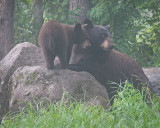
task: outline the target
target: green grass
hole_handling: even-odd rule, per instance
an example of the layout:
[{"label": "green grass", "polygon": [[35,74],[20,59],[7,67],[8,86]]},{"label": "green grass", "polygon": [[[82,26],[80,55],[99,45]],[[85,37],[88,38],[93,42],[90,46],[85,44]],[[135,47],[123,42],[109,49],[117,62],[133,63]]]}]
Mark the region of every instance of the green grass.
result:
[{"label": "green grass", "polygon": [[128,83],[126,83],[125,87],[119,87],[118,95],[116,96],[115,101],[111,108],[109,110],[105,110],[100,106],[85,106],[85,104],[76,102],[68,104],[56,104],[48,103],[47,107],[44,108],[42,103],[36,104],[36,109],[29,103],[29,107],[21,112],[21,113],[13,116],[9,116],[4,119],[1,126],[3,128],[160,128],[160,103],[158,98],[154,98],[150,101],[144,100],[144,95],[139,92],[135,89],[134,89],[132,85]]}]

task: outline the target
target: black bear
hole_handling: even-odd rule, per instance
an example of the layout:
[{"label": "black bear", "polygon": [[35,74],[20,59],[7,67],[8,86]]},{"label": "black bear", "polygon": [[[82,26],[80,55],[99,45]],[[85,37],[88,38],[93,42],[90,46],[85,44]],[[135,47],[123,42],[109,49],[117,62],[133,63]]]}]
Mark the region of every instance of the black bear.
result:
[{"label": "black bear", "polygon": [[117,84],[111,84],[110,82],[120,83],[124,83],[127,80],[133,83],[134,86],[140,90],[141,90],[143,84],[144,85],[145,84],[151,89],[149,80],[145,74],[144,73],[142,69],[136,61],[132,59],[128,56],[113,49],[114,46],[111,40],[110,32],[108,26],[106,27],[94,25],[92,24],[91,20],[87,19],[83,22],[89,26],[86,29],[88,33],[91,46],[86,49],[82,49],[78,46],[74,46],[73,51],[72,50],[73,55],[71,57],[72,61],[69,67],[70,70],[79,71],[86,71],[92,74],[102,85],[106,86],[107,92],[108,90],[109,97],[111,99],[111,104],[113,103],[113,97],[116,93],[117,88]]},{"label": "black bear", "polygon": [[44,58],[46,63],[46,67],[49,69],[55,68],[54,67],[54,60],[56,56],[58,56],[61,63],[61,68],[67,68],[71,54],[73,44],[75,43],[85,48],[91,44],[88,41],[88,35],[85,29],[83,28],[87,25],[82,25],[78,23],[75,25],[70,25],[62,24],[57,21],[53,20],[50,20],[42,26],[42,27],[39,34],[38,41],[39,44],[43,53]]}]

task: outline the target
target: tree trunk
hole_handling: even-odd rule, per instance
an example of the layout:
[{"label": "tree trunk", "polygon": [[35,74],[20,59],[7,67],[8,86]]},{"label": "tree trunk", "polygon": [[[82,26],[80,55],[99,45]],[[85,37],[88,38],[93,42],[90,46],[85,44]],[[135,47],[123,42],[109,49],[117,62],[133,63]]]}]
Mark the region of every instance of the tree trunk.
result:
[{"label": "tree trunk", "polygon": [[44,20],[43,19],[43,14],[42,7],[43,5],[42,0],[35,0],[31,1],[33,2],[33,29],[34,35],[36,39],[36,43],[38,40],[38,36],[40,29],[43,24]]},{"label": "tree trunk", "polygon": [[14,30],[13,25],[14,21],[13,16],[14,18],[14,10],[15,0],[0,0],[0,60],[10,51],[14,43]]},{"label": "tree trunk", "polygon": [[78,22],[82,23],[83,21],[87,16],[87,11],[90,10],[91,6],[90,4],[90,0],[70,0],[69,3],[69,9],[70,11],[74,11],[76,9],[80,9],[80,14],[77,16],[69,16],[71,17],[75,17]]},{"label": "tree trunk", "polygon": [[[77,10],[75,9],[80,9],[80,14],[77,16],[70,16],[70,18],[76,18],[77,22],[82,23],[85,18],[87,18],[87,11],[91,9],[91,5],[90,0],[69,0],[69,10],[72,11]],[[75,54],[74,52],[75,52],[73,49],[76,49],[74,48],[78,47],[74,44],[72,50],[72,53],[70,59],[70,63],[74,63],[76,61],[73,59]]]}]

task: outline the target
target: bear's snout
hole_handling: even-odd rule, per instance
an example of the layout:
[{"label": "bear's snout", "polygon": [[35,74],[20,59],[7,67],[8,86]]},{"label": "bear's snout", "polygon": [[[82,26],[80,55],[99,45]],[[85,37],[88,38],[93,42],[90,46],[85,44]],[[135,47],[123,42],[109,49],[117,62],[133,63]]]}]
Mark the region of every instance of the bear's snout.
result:
[{"label": "bear's snout", "polygon": [[104,50],[112,50],[114,48],[114,44],[112,42],[109,38],[105,39],[104,42],[99,46]]}]

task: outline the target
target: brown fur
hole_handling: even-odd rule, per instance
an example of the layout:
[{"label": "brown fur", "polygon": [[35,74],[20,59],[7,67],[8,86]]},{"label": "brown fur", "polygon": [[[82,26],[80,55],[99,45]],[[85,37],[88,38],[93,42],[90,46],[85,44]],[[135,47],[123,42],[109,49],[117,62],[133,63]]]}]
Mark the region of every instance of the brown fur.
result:
[{"label": "brown fur", "polygon": [[[108,92],[110,100],[116,93],[118,85],[116,85],[122,83],[123,86],[125,84],[123,83],[127,80],[132,83],[133,83],[134,87],[140,90],[141,90],[143,85],[147,87],[152,91],[152,89],[149,80],[145,74],[144,73],[142,69],[136,61],[132,59],[128,56],[113,49],[113,50],[108,51],[103,53],[84,51],[82,53],[78,52],[74,53],[72,57],[73,60],[74,58],[74,64],[70,64],[69,68],[70,70],[79,71],[86,71],[92,74],[96,79],[98,81],[103,85],[105,86]],[[113,84],[112,84],[109,82],[114,82],[118,84]],[[75,46],[73,50],[77,51],[76,47]],[[113,103],[113,100],[111,100],[111,103]]]},{"label": "brown fur", "polygon": [[[106,32],[109,34],[102,40],[101,38],[104,32],[105,27],[101,26],[97,26],[91,25],[92,27],[86,31],[89,33],[89,39],[91,43],[91,47],[90,47],[86,49],[82,49],[78,46],[74,45],[72,52],[72,63],[70,64],[69,69],[76,71],[86,71],[92,74],[96,79],[98,81],[103,85],[105,86],[108,92],[110,99],[115,95],[118,88],[118,84],[123,83],[124,86],[124,82],[127,80],[132,83],[133,83],[134,87],[140,90],[142,89],[142,85],[146,85],[147,86],[152,90],[149,80],[138,63],[134,60],[132,59],[128,56],[113,49],[112,41],[110,40],[110,36],[108,28],[107,27]],[[102,45],[108,47],[108,45],[103,45],[104,43],[106,39],[108,40],[109,44],[111,47],[109,49],[104,47],[101,47]],[[118,83],[116,84],[112,84],[109,82],[113,82]],[[99,29],[99,27],[103,27],[103,29]],[[111,103],[113,103],[113,100],[111,100]]]},{"label": "brown fur", "polygon": [[73,43],[80,44],[84,43],[88,39],[88,35],[86,31],[80,24],[76,24],[75,26],[71,26],[59,23],[59,22],[54,20],[50,20],[42,26],[42,27],[39,34],[38,41],[39,44],[43,53],[44,58],[46,63],[46,67],[50,69],[53,68],[54,68],[54,60],[56,56],[58,56],[60,60],[62,69],[63,68],[67,68],[69,61],[73,44]]}]

